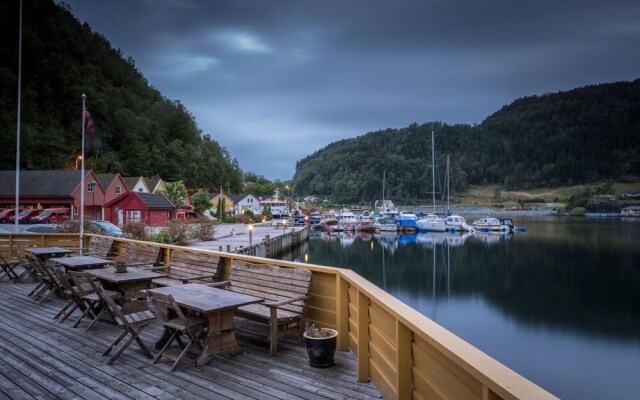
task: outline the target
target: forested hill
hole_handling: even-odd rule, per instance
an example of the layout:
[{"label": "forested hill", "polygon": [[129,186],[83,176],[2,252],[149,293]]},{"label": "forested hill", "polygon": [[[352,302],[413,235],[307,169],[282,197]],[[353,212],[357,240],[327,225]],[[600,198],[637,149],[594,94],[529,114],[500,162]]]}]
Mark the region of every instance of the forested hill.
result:
[{"label": "forested hill", "polygon": [[[81,93],[87,94],[87,105],[95,126],[95,132],[87,135],[88,146],[87,167],[102,172],[120,172],[123,176],[156,175],[170,181],[183,179],[188,186],[217,190],[222,185],[237,193],[242,188],[242,173],[236,161],[214,140],[201,132],[187,109],[177,101],[171,101],[150,85],[136,68],[133,58],[124,59],[122,52],[111,47],[107,39],[76,19],[64,3],[56,4],[51,0],[30,0],[24,2],[23,19],[21,166],[26,169],[58,169],[72,166],[81,149]],[[1,1],[0,6],[0,141],[3,150],[0,154],[0,169],[15,169],[18,51],[19,1]]]},{"label": "forested hill", "polygon": [[640,79],[635,81],[595,85],[564,92],[518,99],[487,118],[479,125],[450,125],[436,122],[368,133],[362,136],[333,143],[298,162],[294,182],[296,192],[332,196],[336,202],[365,202],[381,198],[383,171],[387,176],[387,198],[402,202],[423,201],[431,197],[431,131],[435,132],[437,192],[442,190],[447,153],[451,157],[452,183],[459,192],[471,184],[501,184],[507,189],[545,187],[590,182],[603,179],[621,179],[640,175]]}]

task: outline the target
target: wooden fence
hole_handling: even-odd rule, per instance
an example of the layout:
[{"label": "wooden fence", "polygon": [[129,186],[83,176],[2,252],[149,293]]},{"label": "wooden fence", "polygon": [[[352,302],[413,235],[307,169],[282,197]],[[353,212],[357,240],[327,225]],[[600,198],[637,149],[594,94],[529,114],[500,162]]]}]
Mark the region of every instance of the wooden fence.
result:
[{"label": "wooden fence", "polygon": [[[345,269],[275,260],[245,255],[204,250],[152,243],[144,243],[162,248],[163,261],[169,262],[171,251],[175,249],[217,255],[223,260],[222,279],[228,279],[233,259],[311,270],[313,277],[308,313],[308,318],[320,326],[331,327],[339,330],[338,345],[341,350],[351,349],[357,357],[358,381],[372,380],[386,399],[552,399],[556,397],[464,341],[418,312],[352,271]],[[78,236],[73,234],[0,234],[0,253],[8,257],[11,244],[21,249],[28,246],[49,246],[78,247]],[[122,251],[131,240],[116,238],[118,250]],[[86,236],[87,245],[91,235]]]}]

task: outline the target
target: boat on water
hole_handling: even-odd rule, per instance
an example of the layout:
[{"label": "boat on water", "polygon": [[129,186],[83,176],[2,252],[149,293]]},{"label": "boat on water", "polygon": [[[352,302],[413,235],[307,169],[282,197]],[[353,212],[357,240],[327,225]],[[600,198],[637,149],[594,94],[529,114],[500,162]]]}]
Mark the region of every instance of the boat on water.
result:
[{"label": "boat on water", "polygon": [[329,211],[329,212],[322,214],[322,218],[319,223],[322,224],[329,226],[337,225],[338,223],[338,219],[336,214],[334,210]]},{"label": "boat on water", "polygon": [[477,230],[484,232],[488,232],[492,231],[495,232],[499,232],[508,231],[507,227],[501,224],[499,219],[492,217],[485,217],[477,220],[472,223],[473,227]]},{"label": "boat on water", "polygon": [[374,219],[373,226],[376,232],[385,233],[397,233],[398,227],[395,221],[395,218],[389,217],[379,217]]},{"label": "boat on water", "polygon": [[522,226],[520,227],[516,227],[512,219],[510,218],[500,218],[499,220],[501,224],[507,231],[512,232],[525,232],[526,228]]},{"label": "boat on water", "polygon": [[446,226],[447,230],[454,231],[460,231],[473,232],[475,229],[467,224],[464,217],[457,215],[453,214],[446,217],[444,221]]},{"label": "boat on water", "polygon": [[446,226],[444,220],[435,214],[436,207],[435,196],[435,146],[434,135],[433,130],[431,134],[432,144],[432,193],[433,209],[433,213],[427,215],[426,217],[415,220],[417,226],[420,231],[442,232],[446,232]]},{"label": "boat on water", "polygon": [[347,209],[343,209],[341,213],[338,216],[338,225],[343,227],[346,230],[354,230],[358,224],[358,220],[355,214]]},{"label": "boat on water", "polygon": [[375,232],[375,228],[373,224],[373,219],[370,214],[368,210],[364,210],[363,213],[358,216],[358,223],[356,229],[357,230],[361,232]]}]

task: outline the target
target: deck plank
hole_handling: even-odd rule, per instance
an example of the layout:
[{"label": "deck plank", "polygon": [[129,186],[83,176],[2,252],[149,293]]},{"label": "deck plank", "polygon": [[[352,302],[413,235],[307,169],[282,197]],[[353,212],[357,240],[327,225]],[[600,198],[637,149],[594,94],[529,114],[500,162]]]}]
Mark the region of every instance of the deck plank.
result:
[{"label": "deck plank", "polygon": [[[119,399],[206,399],[210,398],[247,399],[296,399],[317,400],[350,398],[363,400],[382,397],[372,383],[357,383],[354,356],[349,352],[337,352],[335,367],[320,369],[309,366],[305,348],[297,345],[297,338],[292,336],[280,341],[277,354],[270,357],[266,330],[263,326],[241,319],[237,320],[236,335],[245,352],[239,356],[217,355],[206,366],[196,367],[194,361],[196,356],[191,353],[177,371],[169,373],[170,363],[165,361],[154,366],[139,350],[134,342],[112,366],[105,365],[107,358],[100,355],[120,331],[118,327],[100,322],[89,332],[72,326],[79,313],[61,323],[51,319],[66,302],[53,297],[44,303],[38,303],[26,296],[35,284],[28,282],[16,284],[0,281],[0,302],[4,307],[0,317],[0,399],[42,398]],[[155,321],[141,334],[142,339],[154,353],[153,345],[162,333],[161,321]]]}]

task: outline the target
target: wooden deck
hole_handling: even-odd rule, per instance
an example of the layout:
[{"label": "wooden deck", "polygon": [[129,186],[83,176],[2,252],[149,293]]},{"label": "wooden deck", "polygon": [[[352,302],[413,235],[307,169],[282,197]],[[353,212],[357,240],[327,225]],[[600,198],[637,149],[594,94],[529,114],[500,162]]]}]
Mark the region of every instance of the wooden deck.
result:
[{"label": "wooden deck", "polygon": [[[135,342],[110,366],[104,365],[108,358],[100,355],[121,331],[118,327],[101,322],[88,333],[81,328],[71,328],[79,312],[61,324],[52,318],[66,302],[55,297],[41,304],[26,296],[35,284],[30,282],[14,284],[3,280],[0,284],[0,398],[85,399],[290,399],[359,399],[382,398],[374,383],[357,384],[355,360],[352,353],[337,352],[335,366],[325,369],[309,367],[305,348],[297,345],[297,337],[289,337],[280,342],[277,355],[270,357],[266,326],[238,319],[236,334],[245,352],[240,356],[218,355],[204,367],[194,367],[195,355],[191,355],[174,373],[169,373],[170,363],[165,360],[155,365],[140,352]],[[159,319],[142,333],[143,340],[152,349],[162,330]]]}]

